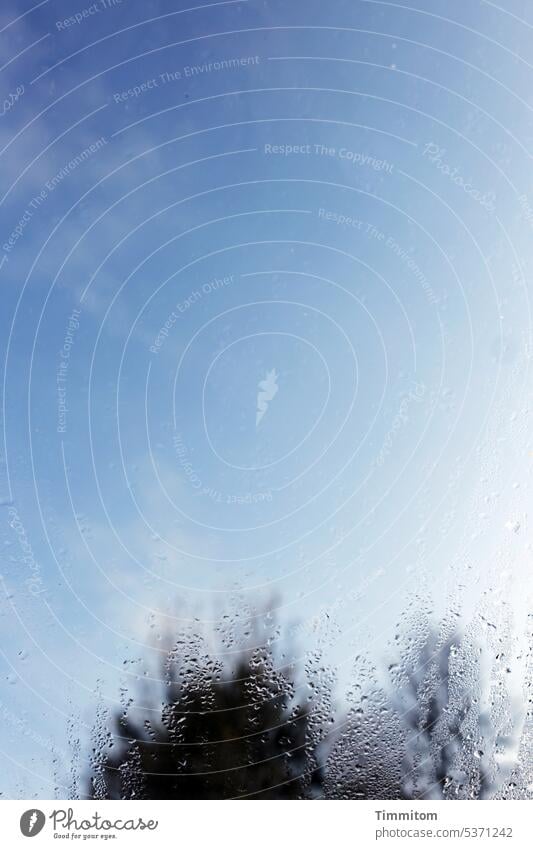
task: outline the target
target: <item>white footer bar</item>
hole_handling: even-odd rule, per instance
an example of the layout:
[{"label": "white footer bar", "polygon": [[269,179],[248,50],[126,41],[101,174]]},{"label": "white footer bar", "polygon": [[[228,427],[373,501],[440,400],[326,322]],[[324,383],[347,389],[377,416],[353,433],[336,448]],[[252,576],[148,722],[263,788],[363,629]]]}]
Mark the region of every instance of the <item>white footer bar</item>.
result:
[{"label": "white footer bar", "polygon": [[372,801],[291,802],[245,801],[241,803],[218,801],[133,801],[115,802],[7,801],[0,802],[1,845],[42,847],[67,845],[173,847],[230,847],[234,849],[288,849],[293,846],[308,849],[366,848],[372,846],[395,847],[494,847],[533,847],[533,801],[392,802]]}]

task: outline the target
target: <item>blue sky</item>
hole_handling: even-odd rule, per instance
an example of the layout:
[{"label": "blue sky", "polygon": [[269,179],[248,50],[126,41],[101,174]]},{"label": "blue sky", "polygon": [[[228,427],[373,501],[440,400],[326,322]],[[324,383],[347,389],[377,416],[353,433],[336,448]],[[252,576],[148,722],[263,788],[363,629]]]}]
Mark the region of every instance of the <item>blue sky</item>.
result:
[{"label": "blue sky", "polygon": [[[381,661],[401,613],[422,603],[442,615],[455,606],[467,620],[489,591],[510,604],[520,636],[528,562],[527,507],[530,482],[531,232],[533,221],[530,13],[525,2],[473,3],[318,2],[122,3],[9,2],[0,12],[0,48],[4,101],[1,125],[0,341],[3,370],[3,443],[0,447],[1,601],[0,710],[5,719],[3,794],[10,797],[62,795],[68,769],[66,725],[73,715],[89,723],[98,687],[110,707],[116,702],[125,659],[142,656],[152,626],[174,628],[180,619],[215,618],[237,592],[256,603],[276,597],[281,621],[301,624],[305,652],[317,641],[344,684],[361,647]],[[256,425],[259,393],[264,392],[267,410]],[[335,629],[315,628],[330,610]]]}]

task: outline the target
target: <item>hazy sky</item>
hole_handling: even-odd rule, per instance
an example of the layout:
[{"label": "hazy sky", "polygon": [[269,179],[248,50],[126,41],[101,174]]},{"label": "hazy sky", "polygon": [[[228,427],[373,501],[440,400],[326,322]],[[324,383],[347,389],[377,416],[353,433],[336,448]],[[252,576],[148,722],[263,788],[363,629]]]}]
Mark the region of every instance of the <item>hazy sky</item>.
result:
[{"label": "hazy sky", "polygon": [[304,651],[316,638],[343,681],[358,649],[381,658],[402,611],[423,603],[441,614],[454,606],[467,618],[489,588],[493,602],[511,603],[520,633],[525,571],[531,562],[526,511],[531,475],[531,322],[529,296],[533,220],[531,70],[531,10],[526,2],[417,3],[293,0],[208,3],[58,0],[6,2],[0,11],[1,117],[0,345],[3,368],[3,442],[0,448],[1,605],[0,656],[3,792],[10,797],[62,795],[68,761],[67,722],[75,715],[89,722],[99,686],[110,706],[117,701],[124,660],[142,656],[149,632],[196,616],[217,618],[236,592],[257,603],[275,598],[281,621],[297,624]]}]

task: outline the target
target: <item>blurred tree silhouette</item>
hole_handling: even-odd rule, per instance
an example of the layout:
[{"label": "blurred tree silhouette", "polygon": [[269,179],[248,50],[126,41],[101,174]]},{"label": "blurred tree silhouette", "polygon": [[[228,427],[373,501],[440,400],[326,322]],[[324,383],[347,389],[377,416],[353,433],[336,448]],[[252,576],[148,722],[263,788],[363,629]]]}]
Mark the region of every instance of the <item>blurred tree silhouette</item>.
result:
[{"label": "blurred tree silhouette", "polygon": [[220,628],[221,641],[233,663],[219,659],[222,654],[207,648],[204,636],[185,634],[165,655],[160,677],[145,683],[145,699],[134,700],[127,691],[123,710],[112,717],[112,731],[106,730],[105,717],[96,721],[90,774],[86,780],[86,796],[99,799],[208,799],[243,798],[478,799],[514,797],[516,787],[525,787],[532,769],[522,766],[519,756],[525,709],[510,697],[505,684],[511,648],[499,634],[494,646],[482,645],[475,624],[459,633],[454,622],[436,627],[421,615],[398,632],[394,662],[388,664],[385,681],[373,661],[363,654],[356,655],[346,711],[332,736],[331,675],[317,652],[308,654],[305,672],[273,651],[280,640],[253,635],[261,647],[247,649]]},{"label": "blurred tree silhouette", "polygon": [[303,682],[298,689],[307,704],[297,702],[293,667],[277,668],[271,647],[240,651],[232,669],[206,651],[201,641],[182,639],[168,654],[164,663],[161,700],[154,699],[154,688],[161,685],[152,683],[147,692],[150,709],[133,707],[131,698],[126,709],[112,717],[112,734],[103,728],[103,721],[95,726],[91,772],[87,779],[86,796],[99,799],[218,799],[244,797],[271,799],[316,798],[322,795],[322,772],[318,760],[318,751],[324,736],[321,719],[313,709],[313,688]]},{"label": "blurred tree silhouette", "polygon": [[417,800],[520,798],[531,771],[525,763],[527,755],[520,757],[525,707],[510,691],[508,658],[513,654],[511,639],[503,627],[492,645],[475,620],[461,631],[453,619],[443,621],[439,627],[418,612],[417,616],[398,629],[394,661],[388,665],[384,681],[373,664],[362,658],[363,668],[355,677],[357,697],[347,713],[325,767],[324,793],[327,798],[345,798]]}]

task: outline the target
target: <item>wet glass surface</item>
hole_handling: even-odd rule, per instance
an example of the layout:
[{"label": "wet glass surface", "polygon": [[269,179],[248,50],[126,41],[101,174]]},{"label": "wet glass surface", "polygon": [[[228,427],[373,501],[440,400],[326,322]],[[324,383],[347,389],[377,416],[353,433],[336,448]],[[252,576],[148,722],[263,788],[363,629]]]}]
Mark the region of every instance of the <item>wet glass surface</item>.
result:
[{"label": "wet glass surface", "polygon": [[531,186],[531,10],[524,2],[428,3],[240,0],[191,5],[168,0],[78,2],[5,0],[0,11],[1,70],[4,98],[0,111],[2,440],[0,444],[0,701],[2,798],[76,798],[527,799],[533,794],[531,687],[531,312],[533,193]]}]

